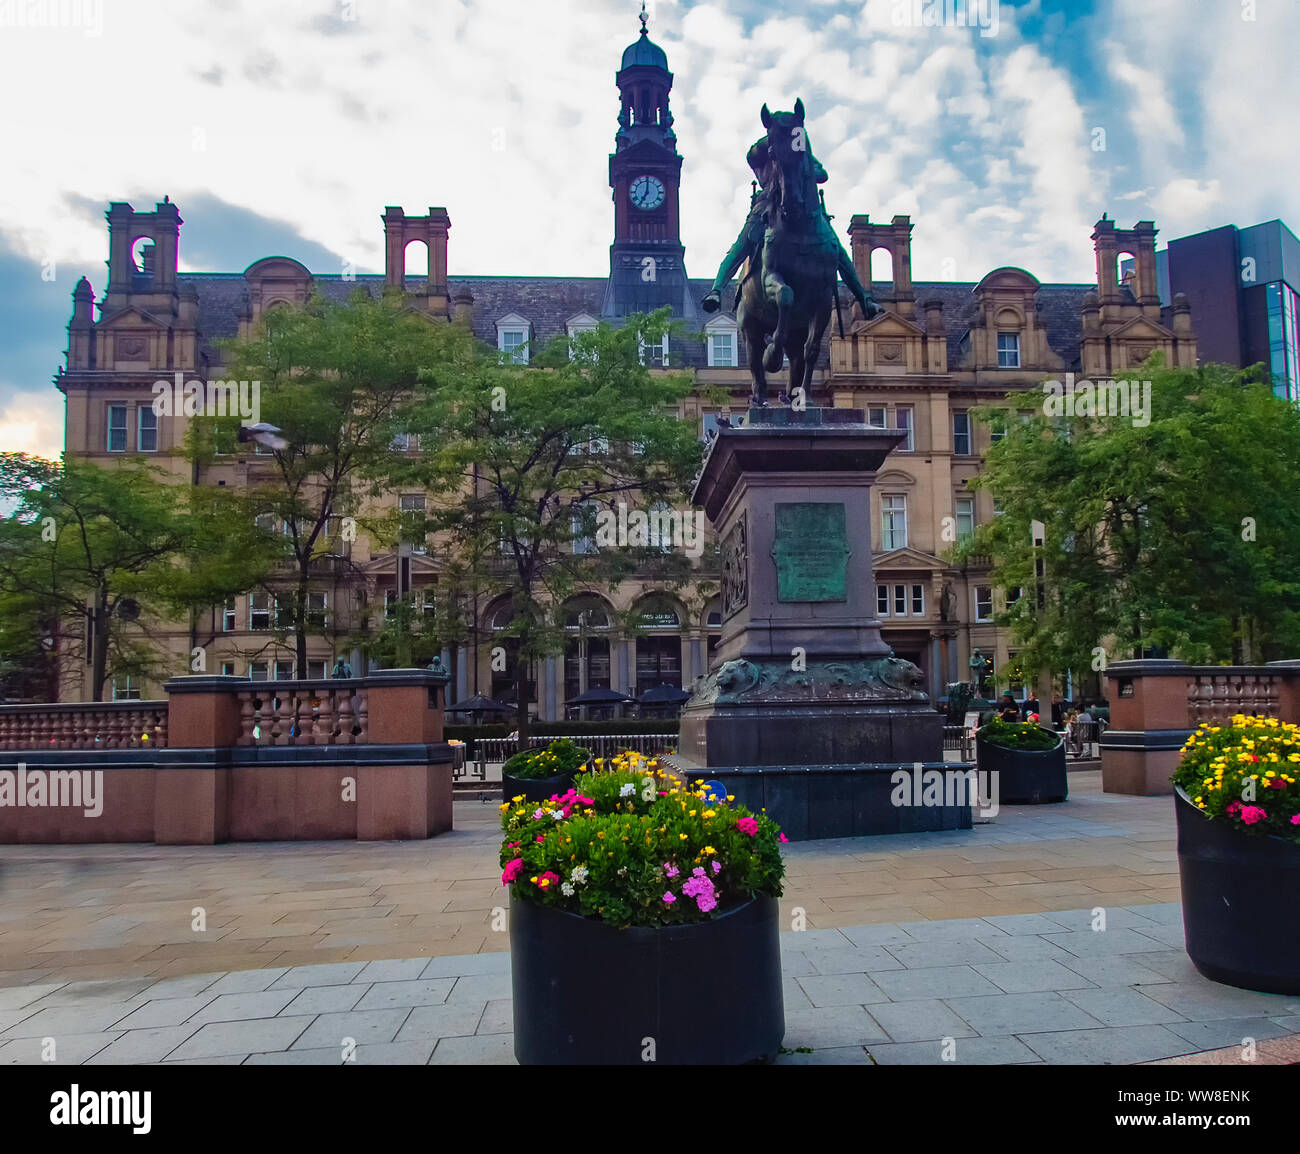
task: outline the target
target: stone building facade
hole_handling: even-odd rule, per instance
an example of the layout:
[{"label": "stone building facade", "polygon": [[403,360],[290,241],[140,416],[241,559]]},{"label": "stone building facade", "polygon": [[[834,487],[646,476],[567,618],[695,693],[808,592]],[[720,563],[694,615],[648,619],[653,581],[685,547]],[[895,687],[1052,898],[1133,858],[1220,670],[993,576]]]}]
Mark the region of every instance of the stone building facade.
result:
[{"label": "stone building facade", "polygon": [[[179,272],[180,210],[167,200],[144,212],[122,202],[109,205],[109,280],[99,300],[85,277],[75,286],[66,360],[55,382],[66,398],[67,452],[102,463],[147,453],[183,484],[248,486],[269,463],[250,444],[209,466],[194,467],[184,458],[185,417],[152,414],[153,382],[179,374],[206,382],[225,377],[216,340],[249,333],[267,309],[317,293],[342,300],[360,287],[375,294],[400,285],[412,306],[450,323],[467,324],[480,339],[522,362],[553,338],[669,304],[683,331],[643,353],[652,368],[691,373],[697,386],[678,413],[708,436],[720,413],[705,400],[708,385],[729,391],[733,420],[747,409],[749,378],[728,290],[720,314],[700,310],[709,281],[689,278],[679,232],[682,167],[669,103],[673,79],[664,53],[643,30],[623,56],[616,78],[620,101],[609,179],[615,213],[608,274],[593,277],[455,276],[448,274],[449,212],[436,206],[420,217],[386,207],[383,276],[319,274],[287,256],[268,256],[240,272]],[[1125,231],[1103,216],[1094,233],[1096,284],[1043,284],[1023,269],[998,267],[977,283],[912,281],[912,222],[903,215],[884,223],[853,215],[847,231],[859,276],[869,283],[874,251],[888,252],[893,279],[871,285],[886,311],[867,323],[845,297],[843,337],[833,322],[815,381],[816,403],[863,408],[874,422],[910,431],[878,477],[872,500],[876,601],[885,639],[924,670],[936,700],[948,681],[965,679],[974,647],[993,659],[995,680],[1014,662],[1014,643],[991,622],[1001,597],[979,564],[956,568],[941,556],[955,537],[996,514],[988,494],[969,491],[994,432],[971,418],[973,407],[1070,371],[1081,377],[1108,377],[1160,350],[1170,364],[1195,365],[1196,345],[1185,300],[1162,307],[1156,291],[1155,226],[1145,221]],[[540,718],[563,717],[565,699],[602,686],[638,695],[665,682],[687,688],[705,672],[720,629],[716,561],[706,549],[697,581],[676,592],[634,579],[613,592],[592,590],[557,610],[575,629],[569,652],[532,672]],[[403,580],[420,600],[436,596],[440,566],[435,543],[404,558],[361,537],[334,543],[318,572],[316,606],[329,628],[310,643],[308,676],[322,676],[341,655],[362,673],[360,654],[344,653],[340,642],[364,613],[377,611]],[[254,592],[184,623],[157,622],[153,631],[173,673],[185,672],[193,646],[205,647],[208,671],[271,679],[293,676],[293,652],[274,632],[274,605]],[[504,622],[508,599],[481,604],[478,646],[443,655],[455,679],[452,696],[505,694],[513,673],[491,667],[492,637]],[[406,252],[416,242],[428,248],[428,275],[407,276]],[[640,608],[642,628],[631,638],[611,627],[616,614]],[[156,696],[159,687],[117,678],[115,696]],[[89,690],[72,677],[61,688],[62,700],[81,700]],[[416,508],[426,495],[395,491],[391,504]],[[1121,280],[1120,256],[1131,256],[1135,271]]]}]

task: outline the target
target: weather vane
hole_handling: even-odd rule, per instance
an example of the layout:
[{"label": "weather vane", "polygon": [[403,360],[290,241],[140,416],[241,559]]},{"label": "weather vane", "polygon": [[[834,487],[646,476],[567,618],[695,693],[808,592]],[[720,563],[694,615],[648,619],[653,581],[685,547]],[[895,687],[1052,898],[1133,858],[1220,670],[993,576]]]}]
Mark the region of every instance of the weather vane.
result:
[{"label": "weather vane", "polygon": [[647,24],[648,18],[645,4],[645,0],[642,1],[640,16],[641,28],[641,35],[647,35]]}]

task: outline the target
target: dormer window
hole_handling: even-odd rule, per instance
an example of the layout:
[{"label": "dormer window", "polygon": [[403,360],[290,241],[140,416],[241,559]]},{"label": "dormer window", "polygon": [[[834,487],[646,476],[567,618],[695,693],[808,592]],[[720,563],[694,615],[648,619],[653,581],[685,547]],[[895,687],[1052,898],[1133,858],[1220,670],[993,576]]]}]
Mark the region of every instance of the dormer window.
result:
[{"label": "dormer window", "polygon": [[660,334],[657,339],[640,341],[639,346],[641,363],[647,367],[656,368],[667,368],[669,364],[669,353],[666,335]]},{"label": "dormer window", "polygon": [[1020,367],[1020,357],[1019,334],[1014,332],[998,332],[997,340],[998,368],[1003,369],[1014,369]]},{"label": "dormer window", "polygon": [[708,367],[736,367],[738,363],[738,335],[736,323],[730,318],[716,318],[705,326],[707,357]]},{"label": "dormer window", "polygon": [[582,334],[596,332],[598,325],[597,319],[585,313],[572,317],[566,324],[566,331],[571,343],[569,353],[572,360],[575,352],[572,342]]},{"label": "dormer window", "polygon": [[511,314],[497,321],[498,349],[509,363],[520,364],[529,364],[529,342],[530,324],[526,319],[516,314]]}]

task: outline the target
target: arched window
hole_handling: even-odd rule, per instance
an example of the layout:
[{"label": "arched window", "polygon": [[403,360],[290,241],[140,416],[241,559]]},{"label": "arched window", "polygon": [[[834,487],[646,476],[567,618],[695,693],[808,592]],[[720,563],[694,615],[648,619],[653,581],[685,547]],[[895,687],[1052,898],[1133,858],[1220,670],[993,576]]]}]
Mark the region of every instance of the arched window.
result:
[{"label": "arched window", "polygon": [[638,605],[637,626],[645,632],[636,639],[636,692],[637,696],[666,683],[677,688],[682,688],[682,662],[681,615],[677,605],[668,596],[651,594]]},{"label": "arched window", "polygon": [[601,597],[586,593],[570,599],[559,609],[559,622],[574,635],[566,644],[564,658],[564,697],[567,701],[590,689],[611,689],[610,637],[604,634],[612,628],[612,618],[608,605]]}]

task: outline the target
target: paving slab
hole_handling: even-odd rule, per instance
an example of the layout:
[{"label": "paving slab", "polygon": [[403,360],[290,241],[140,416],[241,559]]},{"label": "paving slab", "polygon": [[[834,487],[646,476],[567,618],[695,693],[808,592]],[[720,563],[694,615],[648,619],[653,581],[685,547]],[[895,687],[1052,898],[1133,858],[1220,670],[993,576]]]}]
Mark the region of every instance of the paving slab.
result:
[{"label": "paving slab", "polygon": [[[1020,1040],[1014,1037],[984,1037],[962,1038],[958,1037],[945,1044],[939,1041],[899,1043],[868,1046],[868,1052],[875,1063],[882,1065],[972,1065],[1041,1064],[1042,1059]],[[950,1059],[945,1058],[944,1054],[952,1054]]]},{"label": "paving slab", "polygon": [[190,1058],[206,1059],[225,1056],[245,1056],[255,1053],[286,1051],[314,1019],[308,1016],[284,1018],[267,1018],[249,1021],[209,1023],[202,1026],[168,1056],[172,1061]]},{"label": "paving slab", "polygon": [[959,997],[945,999],[950,1007],[982,1036],[1006,1035],[1079,1029],[1102,1026],[1100,1022],[1065,999],[1063,995],[1053,992],[1001,994],[991,996]]},{"label": "paving slab", "polygon": [[341,1052],[349,1038],[356,1044],[392,1042],[409,1014],[409,1007],[391,1009],[355,1010],[344,1013],[328,1013],[319,1015],[293,1044],[292,1049],[303,1049],[333,1046]]},{"label": "paving slab", "polygon": [[1066,1064],[1135,1064],[1174,1056],[1194,1049],[1190,1043],[1162,1025],[1144,1025],[1102,1029],[1087,1029],[1052,1032],[1021,1033],[1019,1038],[1046,1062]]},{"label": "paving slab", "polygon": [[892,1002],[981,995],[994,995],[1002,991],[970,966],[951,966],[899,971],[875,971],[870,976]]}]

